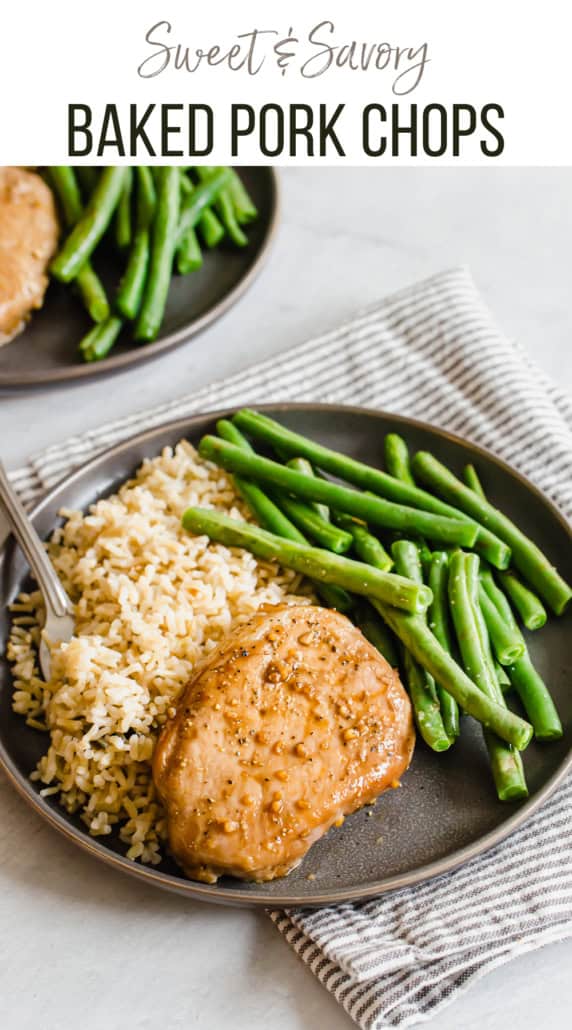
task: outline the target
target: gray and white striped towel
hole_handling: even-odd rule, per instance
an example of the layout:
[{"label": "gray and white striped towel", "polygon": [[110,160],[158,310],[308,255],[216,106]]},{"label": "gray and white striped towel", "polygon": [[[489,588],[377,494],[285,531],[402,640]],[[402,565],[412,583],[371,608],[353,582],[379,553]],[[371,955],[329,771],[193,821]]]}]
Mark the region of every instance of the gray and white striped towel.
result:
[{"label": "gray and white striped towel", "polygon": [[[518,348],[499,333],[466,271],[458,268],[403,291],[331,331],[278,358],[271,359],[232,378],[153,410],[123,419],[44,451],[13,476],[21,495],[29,502],[68,471],[105,447],[140,430],[189,413],[256,401],[311,400],[352,403],[392,410],[432,421],[493,449],[536,481],[567,515],[572,518],[572,402],[558,391]],[[404,1027],[430,1017],[474,980],[511,957],[572,934],[572,783],[570,779],[532,820],[492,852],[435,881],[365,903],[315,911],[274,912],[271,917],[288,942],[361,1028]]]}]

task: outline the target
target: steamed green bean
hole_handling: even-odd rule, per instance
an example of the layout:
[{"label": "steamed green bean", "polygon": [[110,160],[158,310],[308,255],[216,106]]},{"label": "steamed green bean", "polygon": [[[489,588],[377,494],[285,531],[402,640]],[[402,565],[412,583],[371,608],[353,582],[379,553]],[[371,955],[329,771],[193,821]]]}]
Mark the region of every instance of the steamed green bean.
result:
[{"label": "steamed green bean", "polygon": [[[424,511],[458,520],[468,519],[467,515],[422,489],[399,480],[385,472],[330,449],[302,435],[288,429],[269,417],[245,408],[238,411],[234,417],[236,424],[246,433],[256,439],[270,444],[278,450],[305,457],[317,467],[392,502],[403,504]],[[508,568],[510,557],[510,548],[483,526],[469,519],[477,535],[472,544],[460,544],[464,546],[474,546],[476,551],[498,568]]]},{"label": "steamed green bean", "polygon": [[393,503],[381,498],[338,485],[317,477],[313,478],[256,454],[249,454],[215,437],[206,436],[200,441],[199,449],[202,456],[220,465],[229,471],[264,482],[270,483],[306,500],[320,501],[340,511],[355,515],[367,522],[407,532],[418,533],[442,542],[471,546],[476,538],[477,528],[473,523],[461,521]]},{"label": "steamed green bean", "polygon": [[572,588],[566,583],[539,548],[505,515],[459,480],[454,474],[428,452],[418,452],[413,459],[413,473],[426,485],[478,521],[486,523],[511,549],[513,562],[516,567],[557,614],[562,614],[572,597]]},{"label": "steamed green bean", "polygon": [[102,172],[81,217],[74,227],[51,264],[50,269],[54,277],[65,283],[71,282],[78,274],[85,263],[90,257],[106,231],[109,225],[120,198],[126,178],[126,169],[122,167],[106,167]]},{"label": "steamed green bean", "polygon": [[242,547],[259,557],[276,561],[315,580],[333,584],[355,593],[380,600],[392,606],[412,612],[424,612],[431,601],[431,591],[425,586],[416,584],[401,576],[384,572],[331,552],[286,540],[250,524],[241,522],[209,509],[188,508],[183,516],[183,527],[196,535],[204,534],[216,541],[231,547]]},{"label": "steamed green bean", "polygon": [[[444,724],[438,695],[434,679],[413,657],[406,648],[403,653],[403,669],[407,687],[411,700],[416,723],[420,734],[431,749],[440,752],[448,749],[454,740],[447,734]],[[392,553],[397,573],[407,577],[419,584],[423,582],[421,563],[418,548],[412,541],[401,539],[392,544]]]},{"label": "steamed green bean", "polygon": [[[453,650],[448,601],[448,571],[449,555],[445,552],[433,552],[427,573],[426,580],[433,594],[433,599],[428,612],[429,627],[444,650],[451,655]],[[451,695],[438,684],[437,689],[443,722],[447,736],[454,740],[460,734],[459,711],[457,703]]]},{"label": "steamed green bean", "polygon": [[[491,671],[479,631],[476,612],[467,574],[467,560],[471,557],[457,550],[451,557],[449,569],[449,593],[450,609],[463,662],[466,672],[483,693],[495,703],[503,705],[504,699],[493,671]],[[489,730],[484,734],[498,797],[503,801],[520,799],[528,795],[521,758],[516,750]]]}]

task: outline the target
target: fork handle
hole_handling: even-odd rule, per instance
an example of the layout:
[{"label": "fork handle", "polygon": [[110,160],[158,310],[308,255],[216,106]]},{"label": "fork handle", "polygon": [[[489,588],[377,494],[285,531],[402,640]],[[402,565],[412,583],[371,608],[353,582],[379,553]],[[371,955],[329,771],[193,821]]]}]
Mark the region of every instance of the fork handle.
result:
[{"label": "fork handle", "polygon": [[47,610],[59,617],[73,613],[73,607],[48,557],[41,541],[17,495],[10,483],[3,463],[0,460],[0,504],[7,518],[11,528],[26,558],[41,591]]}]

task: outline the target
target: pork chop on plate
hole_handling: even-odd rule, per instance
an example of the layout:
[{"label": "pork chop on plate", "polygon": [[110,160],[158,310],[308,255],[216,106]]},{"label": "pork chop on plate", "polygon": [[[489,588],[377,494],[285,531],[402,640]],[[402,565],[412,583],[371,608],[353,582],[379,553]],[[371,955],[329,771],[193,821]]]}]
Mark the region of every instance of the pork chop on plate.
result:
[{"label": "pork chop on plate", "polygon": [[409,764],[415,742],[410,702],[396,672],[344,615],[312,605],[282,605],[263,609],[233,631],[199,669],[180,697],[175,716],[165,725],[155,750],[153,771],[156,787],[166,809],[170,850],[189,878],[213,883],[223,874],[264,882],[286,874],[298,864],[313,843],[348,814],[376,798],[386,787],[395,785]]},{"label": "pork chop on plate", "polygon": [[58,237],[58,222],[52,192],[38,174],[16,167],[0,167],[0,345],[8,342],[23,329],[32,311],[41,307],[48,282],[47,269],[49,261],[56,249]]}]

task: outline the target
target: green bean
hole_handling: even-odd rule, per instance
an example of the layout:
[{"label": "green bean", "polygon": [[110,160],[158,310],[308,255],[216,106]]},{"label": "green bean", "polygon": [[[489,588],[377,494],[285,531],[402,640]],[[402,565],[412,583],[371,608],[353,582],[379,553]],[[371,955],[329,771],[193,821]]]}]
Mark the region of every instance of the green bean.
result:
[{"label": "green bean", "polygon": [[[304,535],[304,540],[308,536],[317,544],[338,554],[347,552],[352,544],[352,538],[349,533],[332,525],[328,518],[326,518],[312,505],[295,500],[285,493],[277,491],[274,496],[274,501],[284,513]],[[313,476],[313,469],[305,463],[301,469],[298,465],[298,470],[307,475]],[[218,433],[224,439],[229,440],[230,435],[227,429],[225,433]],[[230,423],[236,433],[241,432]],[[251,446],[247,445],[249,452],[253,452]],[[243,441],[248,444],[244,437],[240,434]],[[329,514],[327,507],[325,511]]]},{"label": "green bean", "polygon": [[508,692],[512,686],[511,681],[504,667],[495,660],[494,664],[496,679],[503,694]]},{"label": "green bean", "polygon": [[176,256],[177,270],[180,275],[186,275],[198,270],[203,264],[203,258],[198,239],[195,231],[191,226],[178,242]]},{"label": "green bean", "polygon": [[150,246],[149,233],[147,229],[139,229],[135,234],[126,269],[119,286],[116,299],[116,306],[121,315],[130,320],[135,319],[140,309],[149,266]]},{"label": "green bean", "polygon": [[517,611],[524,625],[528,630],[533,631],[543,627],[547,620],[547,613],[541,601],[512,571],[509,570],[498,575],[503,588],[509,597]]},{"label": "green bean", "polygon": [[[334,451],[290,430],[266,416],[245,408],[240,410],[234,417],[236,424],[249,435],[288,453],[305,457],[315,466],[340,478],[391,501],[404,504],[423,511],[456,519],[467,520],[475,527],[477,538],[473,542],[477,552],[488,559],[495,567],[507,568],[510,560],[510,549],[497,537],[459,511],[423,490],[395,478],[380,470],[367,465],[338,452]],[[408,526],[407,533],[414,530]]]},{"label": "green bean", "polygon": [[513,631],[518,631],[518,627],[512,609],[508,600],[496,582],[491,569],[486,566],[482,566],[480,570],[480,581],[484,589],[494,604],[501,616]]},{"label": "green bean", "polygon": [[46,174],[50,185],[56,195],[62,211],[67,228],[76,224],[82,213],[82,204],[80,192],[75,173],[73,168],[69,166],[52,166],[47,168]]},{"label": "green bean", "polygon": [[[447,589],[448,573],[448,559],[444,553],[445,562],[442,574],[433,573],[438,592],[437,603],[437,613],[435,613],[435,594],[427,616],[428,620],[436,615],[437,633],[432,629],[444,649],[452,653],[448,621]],[[452,744],[459,734],[459,720],[458,707],[453,697],[440,686],[435,684],[434,678],[430,677],[429,688],[437,700],[444,731]],[[392,544],[392,553],[399,556],[396,560],[396,569],[403,574],[407,572],[415,582],[423,582],[423,561],[419,545],[401,540]],[[428,564],[430,572],[433,556]]]},{"label": "green bean", "polygon": [[415,543],[409,540],[401,538],[393,543],[392,548],[392,555],[394,562],[394,566],[399,573],[418,584],[423,584],[423,577],[419,551]]},{"label": "green bean", "polygon": [[[531,660],[524,640],[524,653],[512,667],[512,678],[520,684],[519,694],[526,712],[533,725],[536,739],[542,741],[559,740],[563,733],[562,723],[548,691]],[[502,591],[497,586],[491,570],[483,569],[480,576],[479,607],[482,613],[482,591],[486,592],[500,617],[513,635],[519,633],[512,611]],[[546,621],[546,613],[538,597],[515,577],[513,573],[499,573],[499,579],[503,582],[507,576],[519,585],[526,593],[525,608],[519,612],[521,618],[528,616],[532,624],[527,627],[535,630]],[[464,471],[465,483],[485,501],[486,496],[473,465],[467,465]],[[504,695],[512,686],[512,682],[503,665],[495,661],[495,674],[500,688]]]},{"label": "green bean", "polygon": [[433,593],[433,601],[428,613],[428,619],[430,628],[441,645],[449,654],[453,654],[453,641],[449,617],[447,588],[448,580],[449,553],[436,550],[432,555],[431,563],[428,574],[429,585]]},{"label": "green bean", "polygon": [[410,467],[409,450],[405,440],[399,435],[395,433],[390,433],[385,436],[384,443],[385,466],[388,474],[412,486],[416,485],[412,476]]},{"label": "green bean", "polygon": [[[428,569],[427,582],[433,594],[433,600],[428,613],[429,627],[444,650],[451,654],[453,649],[448,603],[448,569],[449,557],[446,552],[433,552]],[[458,705],[453,697],[438,684],[437,690],[444,727],[448,737],[454,739],[459,736],[460,730]]]},{"label": "green bean", "polygon": [[[204,243],[208,249],[212,249],[218,245],[224,237],[225,233],[224,228],[214,212],[208,206],[200,216],[197,225]],[[193,184],[183,171],[181,173],[181,182],[182,192],[187,195],[191,194],[195,188]]]},{"label": "green bean", "polygon": [[148,275],[141,306],[135,326],[134,337],[138,342],[147,342],[153,340],[158,334],[163,317],[171,279],[173,261],[179,222],[179,172],[177,168],[168,166],[163,169],[159,184],[157,203],[151,234],[151,250]]},{"label": "green bean", "polygon": [[[189,226],[182,235],[178,235],[176,254],[176,260],[177,270],[180,275],[185,275],[197,270],[203,265],[203,259],[197,235],[193,227]],[[184,173],[181,173],[180,184],[182,188],[183,197],[194,192],[194,187]]]},{"label": "green bean", "polygon": [[[278,535],[302,544],[307,542],[305,537],[258,485],[237,475],[232,478],[238,490],[252,512],[265,528]],[[233,423],[225,419],[219,419],[216,425],[217,432],[222,438],[247,451],[252,451],[251,446]]]},{"label": "green bean", "polygon": [[[315,472],[310,462],[303,458],[297,457],[286,461],[287,466],[310,476],[314,476]],[[328,506],[317,502],[308,502],[308,504],[326,520],[330,520],[330,512]]]},{"label": "green bean", "polygon": [[[424,568],[429,566],[431,559],[432,552],[429,546],[423,537],[415,533],[408,533],[404,536],[404,531],[392,531],[384,533],[384,542],[391,548],[396,541],[406,538],[414,542],[418,548],[420,557],[421,563]],[[451,545],[442,544],[442,548],[446,548]]]},{"label": "green bean", "polygon": [[527,651],[524,656],[507,669],[509,677],[534,728],[536,738],[540,741],[548,741],[561,739],[563,735],[563,728],[556,708],[547,687],[534,666]]},{"label": "green bean", "polygon": [[[57,196],[61,207],[66,225],[70,228],[76,224],[82,213],[82,202],[79,188],[73,167],[65,166],[51,166],[47,171],[49,182]],[[105,290],[97,274],[88,260],[77,276],[77,286],[87,311],[93,321],[98,323],[106,320],[110,314],[110,309]]]},{"label": "green bean", "polygon": [[483,654],[491,681],[496,688],[497,701],[501,702],[504,694],[496,671],[495,660],[488,628],[480,602],[480,562],[477,555],[470,553],[465,556],[465,571],[468,588],[473,608],[473,612]]},{"label": "green bean", "polygon": [[491,769],[497,792],[500,801],[515,801],[525,799],[529,793],[521,756],[518,751],[501,740],[494,734],[487,731],[484,735],[491,765]]},{"label": "green bean", "polygon": [[501,738],[521,750],[527,746],[532,736],[532,728],[529,723],[498,703],[493,701],[480,690],[439,643],[429,628],[426,620],[421,616],[406,613],[383,603],[373,602],[374,606],[386,623],[416,660],[421,665],[429,672],[438,683],[454,697],[459,707]]},{"label": "green bean", "polygon": [[121,167],[108,167],[103,170],[95,188],[81,217],[74,227],[51,264],[51,271],[55,278],[66,283],[75,279],[85,263],[89,259],[108,227],[119,200],[126,177],[126,169]]},{"label": "green bean", "polygon": [[146,166],[138,166],[136,170],[137,178],[137,225],[138,229],[149,229],[152,222],[155,211],[157,199],[157,195],[154,178],[151,169]]},{"label": "green bean", "polygon": [[183,527],[196,535],[205,534],[214,540],[230,547],[241,547],[262,558],[276,561],[285,566],[319,581],[334,584],[355,593],[380,600],[395,607],[414,612],[425,611],[431,600],[431,593],[425,585],[420,586],[403,577],[381,571],[348,558],[320,549],[286,540],[264,530],[208,509],[190,508],[183,515]]},{"label": "green bean", "polygon": [[294,524],[317,544],[337,554],[342,554],[348,551],[352,544],[352,536],[347,532],[333,525],[308,505],[291,497],[285,492],[277,491],[273,494],[275,502]]},{"label": "green bean", "polygon": [[503,620],[494,604],[489,597],[487,593],[481,585],[479,593],[479,601],[496,658],[502,666],[512,665],[525,654],[525,644],[520,632],[512,630],[510,626]]},{"label": "green bean", "polygon": [[[562,724],[550,693],[546,685],[532,663],[527,648],[523,657],[507,669],[509,677],[534,728],[536,738],[541,741],[560,739],[563,734]],[[518,632],[518,627],[508,600],[496,583],[490,570],[481,570],[481,583],[500,615],[512,630]]]},{"label": "green bean", "polygon": [[355,515],[367,522],[408,532],[419,533],[437,540],[471,546],[475,540],[477,529],[473,523],[460,521],[403,506],[338,485],[322,479],[309,477],[261,456],[244,452],[210,435],[201,440],[200,451],[203,456],[230,471],[272,484],[303,499],[320,501],[340,511]]},{"label": "green bean", "polygon": [[417,663],[409,651],[404,648],[402,654],[402,663],[405,682],[411,701],[417,727],[426,744],[435,752],[443,752],[451,747],[452,741],[445,730],[439,700],[437,696],[434,680],[419,663]]},{"label": "green bean", "polygon": [[[278,535],[302,544],[306,543],[306,538],[269,497],[264,492],[257,484],[235,475],[234,482],[237,489],[256,518],[262,523],[263,527]],[[250,450],[250,445],[237,428],[229,421],[222,419],[217,422],[217,431],[222,438],[233,443],[237,446]]]},{"label": "green bean", "polygon": [[[264,527],[277,535],[301,544],[307,544],[306,538],[264,492],[258,485],[235,475],[234,481],[238,491],[254,516]],[[351,611],[354,602],[346,591],[336,586],[314,581],[313,585],[326,605],[345,613]],[[250,452],[251,446],[233,423],[224,419],[217,421],[217,431],[222,438]]]},{"label": "green bean", "polygon": [[[441,710],[434,679],[413,657],[406,648],[402,655],[405,680],[411,700],[416,723],[422,737],[432,750],[440,752],[448,749],[453,742],[445,730]],[[397,573],[407,577],[418,584],[423,582],[421,564],[418,548],[413,542],[406,540],[397,540],[392,547],[392,553]]]},{"label": "green bean", "polygon": [[335,513],[334,521],[353,536],[353,544],[356,555],[364,562],[384,571],[390,571],[393,567],[394,563],[392,558],[378,538],[370,533],[366,525],[358,522],[351,516]]},{"label": "green bean", "polygon": [[203,212],[198,222],[197,226],[204,244],[209,250],[217,247],[224,237],[225,233],[224,227],[213,210],[207,207]]},{"label": "green bean", "polygon": [[[238,246],[243,247],[248,244],[248,239],[238,222],[229,188],[225,185],[217,194],[214,203],[215,208],[230,239]],[[208,185],[221,169],[205,166],[201,166],[196,169],[202,182]],[[227,179],[229,186],[232,178],[229,170],[224,170],[229,172]]]},{"label": "green bean", "polygon": [[119,249],[123,251],[128,249],[132,240],[131,202],[132,198],[133,176],[133,170],[128,166],[126,173],[124,184],[119,200],[115,216],[115,229],[116,243]]},{"label": "green bean", "polygon": [[152,222],[156,206],[156,195],[155,184],[151,169],[145,166],[141,166],[136,169],[137,175],[136,199],[137,203],[136,218],[136,229],[133,239],[126,269],[119,286],[116,301],[117,310],[128,320],[134,320],[139,312],[147,279],[150,255],[150,237],[149,228]]},{"label": "green bean", "polygon": [[[364,562],[384,571],[389,571],[393,566],[393,561],[391,557],[377,538],[370,534],[366,526],[350,516],[334,512],[332,521],[339,527],[351,535],[356,555]],[[313,466],[304,458],[294,458],[286,462],[289,467],[313,476],[317,476]],[[324,518],[330,519],[330,511],[328,506],[317,502],[307,502],[318,510]]]},{"label": "green bean", "polygon": [[255,220],[258,216],[258,211],[252,200],[237,171],[232,168],[228,188],[232,201],[238,222],[241,224],[247,224]]},{"label": "green bean", "polygon": [[97,340],[100,327],[101,324],[105,325],[107,323],[95,323],[79,342],[78,348],[85,357],[85,353],[90,350],[92,343]]},{"label": "green bean", "polygon": [[178,231],[178,239],[182,236],[188,228],[196,226],[205,210],[209,208],[227,184],[229,179],[229,169],[223,168],[206,181],[194,188],[192,192],[185,196],[181,207]]},{"label": "green bean", "polygon": [[106,320],[110,314],[110,307],[104,287],[98,275],[89,261],[84,264],[77,276],[76,283],[84,305],[93,322],[100,323]]},{"label": "green bean", "polygon": [[511,548],[514,565],[535,588],[556,614],[562,614],[572,597],[572,589],[560,576],[537,546],[505,515],[462,483],[440,462],[427,452],[418,452],[413,461],[414,474],[428,486],[476,519],[485,522]]},{"label": "green bean", "polygon": [[123,324],[121,319],[112,315],[106,321],[96,325],[92,331],[86,335],[80,344],[80,348],[86,361],[91,362],[101,360],[106,357],[114,345],[121,330]]},{"label": "green bean", "polygon": [[423,538],[419,537],[415,540],[419,548],[422,566],[427,569],[429,568],[433,553],[429,546]]},{"label": "green bean", "polygon": [[[412,476],[410,466],[409,450],[406,441],[396,433],[391,433],[386,435],[384,442],[385,465],[388,473],[405,484],[415,487],[416,485]],[[431,552],[425,540],[420,536],[416,541],[420,549],[422,564],[429,566],[431,559]]]},{"label": "green bean", "polygon": [[372,607],[367,601],[360,600],[356,602],[353,617],[356,624],[366,638],[383,656],[392,668],[398,668],[399,662],[393,636]]},{"label": "green bean", "polygon": [[248,242],[248,238],[241,228],[236,216],[230,193],[227,189],[223,189],[216,198],[215,203],[215,208],[229,237],[236,246],[243,247],[247,246]]},{"label": "green bean", "polygon": [[[458,642],[466,672],[486,696],[496,703],[504,703],[498,684],[488,665],[479,634],[475,610],[467,577],[466,563],[469,556],[457,550],[451,557],[449,569],[449,594],[450,608]],[[517,751],[493,733],[488,730],[484,735],[498,797],[503,801],[520,799],[528,795],[521,759]]]},{"label": "green bean", "polygon": [[463,478],[466,486],[484,500],[486,497],[479,477],[474,465],[469,463],[463,468]]},{"label": "green bean", "polygon": [[[394,640],[390,632],[369,603],[358,598],[352,599],[347,595],[353,607],[352,617],[364,635],[395,669],[399,665]],[[362,560],[369,564],[386,571],[393,567],[393,561],[377,539],[369,534],[366,527],[348,516],[336,516],[335,523],[352,534],[355,551]],[[288,463],[289,467],[307,475],[316,476],[312,465],[304,458],[293,458]],[[220,433],[225,439],[240,445],[240,438],[250,450],[248,443],[233,423],[228,423],[234,432],[239,434],[239,439],[229,434]],[[329,517],[329,507],[311,501],[324,519]]]}]

